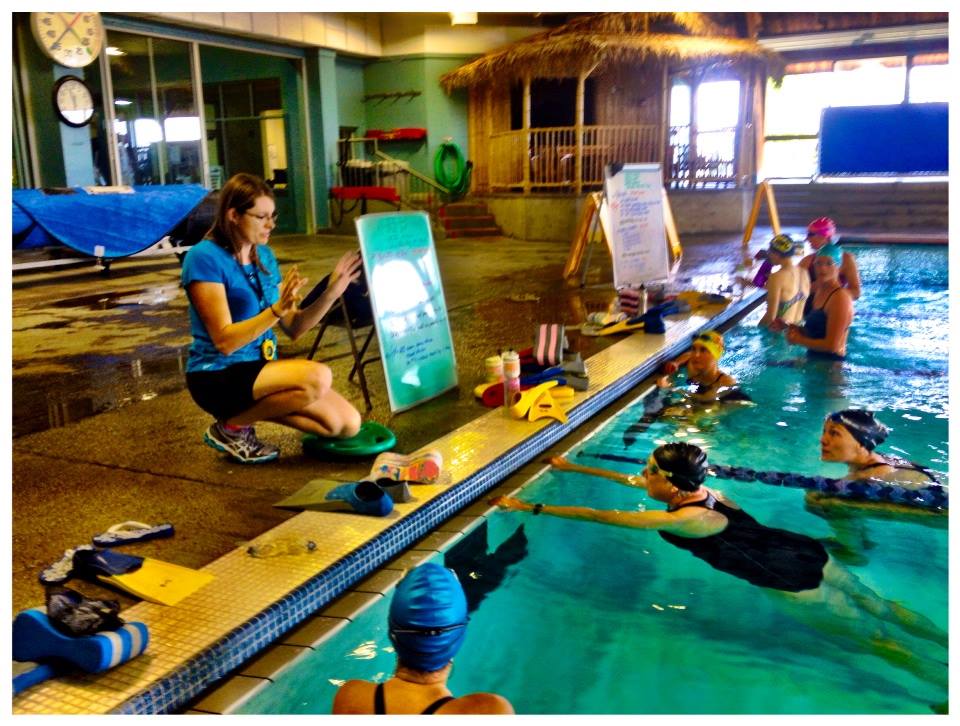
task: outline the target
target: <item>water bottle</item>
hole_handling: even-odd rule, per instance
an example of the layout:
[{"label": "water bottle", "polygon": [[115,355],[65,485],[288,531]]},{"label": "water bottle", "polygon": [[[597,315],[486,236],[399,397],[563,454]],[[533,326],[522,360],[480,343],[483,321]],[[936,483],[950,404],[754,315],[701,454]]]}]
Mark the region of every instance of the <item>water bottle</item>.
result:
[{"label": "water bottle", "polygon": [[518,353],[511,350],[509,351],[504,351],[502,355],[503,371],[504,401],[504,406],[509,415],[509,408],[513,405],[514,395],[520,392],[520,362]]},{"label": "water bottle", "polygon": [[281,537],[250,545],[247,549],[247,554],[257,558],[265,558],[288,555],[312,554],[318,547],[314,541],[301,537]]}]

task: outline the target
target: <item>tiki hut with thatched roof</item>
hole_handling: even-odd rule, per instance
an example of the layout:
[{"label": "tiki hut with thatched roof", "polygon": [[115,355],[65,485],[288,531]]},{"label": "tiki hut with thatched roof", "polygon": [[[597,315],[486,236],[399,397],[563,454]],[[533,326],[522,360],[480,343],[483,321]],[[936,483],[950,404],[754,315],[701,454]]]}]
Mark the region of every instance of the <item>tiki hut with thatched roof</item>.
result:
[{"label": "tiki hut with thatched roof", "polygon": [[[611,162],[660,162],[664,166],[666,181],[688,186],[708,184],[736,186],[751,173],[757,140],[747,135],[766,77],[782,75],[783,62],[729,23],[717,22],[703,13],[609,13],[582,17],[490,52],[442,76],[441,83],[447,92],[466,87],[469,92],[469,145],[475,165],[473,180],[476,191],[566,191],[576,193],[602,185],[604,165]],[[668,116],[671,83],[684,76],[692,86],[708,78],[731,78],[741,81],[739,124],[732,132],[736,157],[722,162],[696,154],[696,134],[671,144]]]}]

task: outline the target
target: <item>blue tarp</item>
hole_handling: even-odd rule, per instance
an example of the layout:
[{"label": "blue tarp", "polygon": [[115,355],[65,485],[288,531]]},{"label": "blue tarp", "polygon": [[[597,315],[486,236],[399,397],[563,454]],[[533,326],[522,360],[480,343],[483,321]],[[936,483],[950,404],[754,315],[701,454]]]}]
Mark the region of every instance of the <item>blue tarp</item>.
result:
[{"label": "blue tarp", "polygon": [[208,194],[202,185],[166,185],[162,186],[133,186],[134,193],[89,194],[79,187],[72,193],[49,194],[37,189],[13,190],[13,220],[14,246],[20,248],[60,243],[86,255],[96,256],[96,246],[103,246],[103,258],[125,257],[147,249],[158,242],[179,224]]},{"label": "blue tarp", "polygon": [[822,115],[819,170],[822,175],[863,174],[946,174],[948,170],[948,103],[925,103],[862,107],[838,107],[825,109]]}]

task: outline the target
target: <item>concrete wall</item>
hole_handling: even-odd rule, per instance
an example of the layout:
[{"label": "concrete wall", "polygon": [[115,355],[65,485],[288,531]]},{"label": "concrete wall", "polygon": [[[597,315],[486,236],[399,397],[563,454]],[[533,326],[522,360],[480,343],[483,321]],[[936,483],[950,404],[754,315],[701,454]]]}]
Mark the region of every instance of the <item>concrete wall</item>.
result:
[{"label": "concrete wall", "polygon": [[[571,242],[583,204],[583,197],[552,195],[533,195],[527,196],[502,194],[481,197],[506,235],[520,239]],[[670,191],[668,196],[681,239],[684,234],[712,232],[739,232],[744,229],[752,203],[752,191],[746,190],[699,191]]]}]

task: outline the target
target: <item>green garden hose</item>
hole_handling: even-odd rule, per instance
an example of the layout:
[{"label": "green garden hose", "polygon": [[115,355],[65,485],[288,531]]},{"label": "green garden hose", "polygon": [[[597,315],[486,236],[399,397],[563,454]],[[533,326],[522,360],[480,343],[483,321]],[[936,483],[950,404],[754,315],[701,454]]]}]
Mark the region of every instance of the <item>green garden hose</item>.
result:
[{"label": "green garden hose", "polygon": [[[444,142],[438,147],[434,160],[434,166],[435,178],[438,183],[447,189],[451,197],[455,199],[464,196],[469,189],[473,163],[467,161],[458,145],[451,141]],[[455,169],[454,174],[447,174],[447,157],[453,157]]]}]

